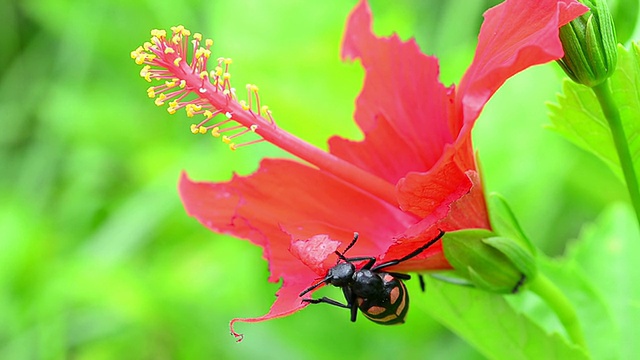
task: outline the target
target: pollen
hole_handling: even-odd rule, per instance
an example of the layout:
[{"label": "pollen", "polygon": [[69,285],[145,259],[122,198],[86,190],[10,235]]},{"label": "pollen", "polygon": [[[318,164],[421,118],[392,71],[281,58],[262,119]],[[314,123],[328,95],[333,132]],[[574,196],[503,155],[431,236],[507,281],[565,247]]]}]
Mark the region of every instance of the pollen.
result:
[{"label": "pollen", "polygon": [[[227,57],[212,57],[214,40],[205,38],[201,33],[193,33],[181,25],[171,27],[171,32],[155,29],[151,31],[151,38],[131,52],[131,57],[137,65],[141,65],[140,76],[153,85],[147,89],[147,95],[158,106],[168,105],[167,110],[168,114],[174,114],[183,108],[188,118],[200,118],[201,122],[189,125],[189,129],[192,134],[205,134],[210,132],[213,137],[218,137],[233,150],[264,141],[262,137],[265,131],[272,131],[276,127],[268,107],[261,104],[258,86],[254,84],[247,84],[247,97],[244,101],[237,98],[235,89],[232,85],[231,67],[233,60]],[[239,137],[254,137],[241,142]]]}]

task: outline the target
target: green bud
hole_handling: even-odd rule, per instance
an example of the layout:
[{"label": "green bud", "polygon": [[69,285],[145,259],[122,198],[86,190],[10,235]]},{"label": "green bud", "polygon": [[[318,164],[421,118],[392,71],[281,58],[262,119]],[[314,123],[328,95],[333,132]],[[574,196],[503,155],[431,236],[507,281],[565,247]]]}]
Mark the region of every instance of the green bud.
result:
[{"label": "green bud", "polygon": [[598,85],[606,80],[614,72],[617,61],[617,52],[616,35],[612,17],[605,0],[579,0],[589,7],[589,11],[560,28],[560,39],[563,45],[565,56],[557,61],[570,78],[576,82],[591,87]]},{"label": "green bud", "polygon": [[535,277],[537,270],[535,259],[529,250],[518,242],[508,238],[497,236],[489,230],[472,229],[446,233],[443,239],[444,255],[459,275],[464,277],[477,287],[487,291],[499,293],[516,293],[526,281]]}]

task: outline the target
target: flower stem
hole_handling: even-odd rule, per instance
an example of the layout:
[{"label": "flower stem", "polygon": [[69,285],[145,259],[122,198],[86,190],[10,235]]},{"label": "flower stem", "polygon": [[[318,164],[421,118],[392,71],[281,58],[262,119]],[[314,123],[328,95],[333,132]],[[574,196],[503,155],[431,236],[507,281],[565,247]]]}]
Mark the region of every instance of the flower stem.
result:
[{"label": "flower stem", "polygon": [[610,80],[608,80],[592,88],[599,102],[603,112],[608,122],[611,131],[615,146],[623,172],[631,201],[635,210],[637,220],[640,226],[640,192],[632,158],[629,149],[629,147],[622,123],[617,105],[614,100],[608,85]]},{"label": "flower stem", "polygon": [[587,345],[585,340],[583,331],[573,304],[567,298],[562,291],[543,274],[538,274],[529,284],[529,289],[545,301],[552,309],[556,314],[573,342],[581,347],[587,351]]}]

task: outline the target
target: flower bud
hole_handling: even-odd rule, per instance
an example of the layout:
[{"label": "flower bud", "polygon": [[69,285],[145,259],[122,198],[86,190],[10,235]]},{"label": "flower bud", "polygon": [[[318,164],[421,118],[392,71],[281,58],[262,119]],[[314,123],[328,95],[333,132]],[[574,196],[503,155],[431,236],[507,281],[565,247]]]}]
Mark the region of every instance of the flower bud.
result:
[{"label": "flower bud", "polygon": [[534,256],[518,242],[508,238],[497,236],[488,230],[464,230],[447,233],[443,239],[443,245],[445,256],[450,263],[459,274],[469,280],[472,284],[481,289],[492,292],[501,293],[516,293],[525,282],[535,276],[537,270]]},{"label": "flower bud", "polygon": [[579,0],[589,7],[590,11],[582,15],[560,28],[560,38],[565,53],[563,58],[557,61],[573,81],[591,87],[598,85],[606,80],[614,72],[617,61],[617,52],[616,35],[612,17],[605,0]]}]

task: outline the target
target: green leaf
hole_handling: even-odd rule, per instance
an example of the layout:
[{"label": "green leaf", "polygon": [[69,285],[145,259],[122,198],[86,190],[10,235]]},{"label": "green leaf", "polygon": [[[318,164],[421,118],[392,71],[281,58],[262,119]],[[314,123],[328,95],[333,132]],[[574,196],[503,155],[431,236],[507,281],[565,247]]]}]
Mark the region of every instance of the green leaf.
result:
[{"label": "green leaf", "polygon": [[562,336],[557,333],[548,333],[526,315],[514,310],[504,297],[475,289],[448,284],[428,278],[427,283],[429,294],[426,304],[421,304],[429,314],[471,344],[488,358],[493,359],[543,359],[547,360],[558,359],[567,359],[578,360],[590,358],[581,349],[570,343]]},{"label": "green leaf", "polygon": [[551,111],[550,118],[553,124],[550,128],[559,133],[579,147],[594,154],[608,165],[622,179],[622,174],[610,131],[596,97],[590,88],[566,79],[563,83],[563,94],[558,95],[558,104],[547,104]]},{"label": "green leaf", "polygon": [[[609,128],[594,92],[589,88],[566,79],[563,83],[563,94],[558,95],[558,104],[548,104],[551,111],[550,118],[553,124],[550,128],[556,131],[581,148],[595,155],[603,161],[622,179],[623,175]],[[618,107],[634,164],[636,174],[640,174],[640,122],[637,117],[640,112],[640,50],[637,43],[632,43],[630,51],[618,45],[618,67],[609,80],[613,97]]]},{"label": "green leaf", "polygon": [[490,194],[488,199],[489,213],[492,229],[494,229],[495,233],[501,236],[517,240],[523,245],[534,255],[537,253],[536,249],[524,233],[516,218],[505,199],[499,194],[494,193]]},{"label": "green leaf", "polygon": [[[583,230],[578,242],[571,248],[568,254],[595,286],[597,291],[607,302],[611,308],[615,328],[598,335],[606,337],[599,340],[601,344],[612,341],[611,350],[620,353],[610,358],[630,359],[635,358],[640,352],[640,344],[637,340],[637,327],[640,322],[640,267],[637,262],[640,257],[640,236],[633,210],[627,205],[618,204],[606,209],[597,222]],[[617,341],[613,341],[607,333],[614,332],[618,336]],[[600,323],[608,319],[594,320],[593,325]]]},{"label": "green leaf", "polygon": [[[582,269],[578,263],[571,259],[552,260],[541,256],[538,262],[539,270],[560,288],[575,308],[582,327],[589,351],[594,359],[621,359],[617,354],[621,347],[619,333],[612,318],[612,312],[607,301],[598,290],[590,274]],[[547,304],[541,303],[541,309],[536,313],[544,314],[543,310],[547,308]],[[532,318],[537,320],[543,317],[532,316]],[[556,319],[546,318],[551,323]]]}]

